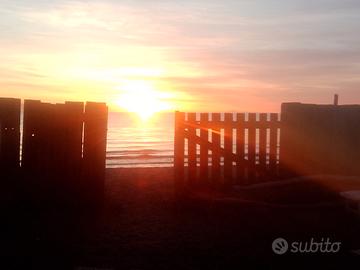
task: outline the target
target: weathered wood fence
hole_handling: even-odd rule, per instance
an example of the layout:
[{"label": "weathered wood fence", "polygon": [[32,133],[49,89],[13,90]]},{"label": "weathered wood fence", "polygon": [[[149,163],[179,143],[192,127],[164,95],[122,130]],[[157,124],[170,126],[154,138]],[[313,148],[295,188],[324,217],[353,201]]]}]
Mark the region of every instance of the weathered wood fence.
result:
[{"label": "weathered wood fence", "polygon": [[254,183],[287,177],[303,175],[325,174],[353,176],[360,176],[360,105],[324,105],[293,103],[283,103],[281,107],[281,122],[279,114],[256,113],[227,113],[223,114],[215,113],[191,113],[175,112],[175,157],[174,164],[177,189],[207,183],[219,184],[228,186]]},{"label": "weathered wood fence", "polygon": [[228,113],[223,114],[217,113],[203,113],[199,114],[193,113],[176,112],[175,117],[175,140],[174,153],[175,157],[174,164],[177,185],[195,185],[203,183],[223,184],[227,185],[240,184],[245,184],[250,182],[259,181],[270,176],[277,175],[279,162],[279,147],[280,125],[279,114],[273,113],[270,114],[266,113],[257,114],[253,113],[236,113],[238,114]]},{"label": "weathered wood fence", "polygon": [[281,111],[282,115],[281,142],[281,155],[282,163],[296,173],[301,175],[322,174],[356,176],[360,176],[360,105],[325,105],[293,103],[283,103]]},{"label": "weathered wood fence", "polygon": [[81,203],[82,201],[93,202],[101,200],[104,188],[107,126],[108,110],[106,104],[88,102],[85,106],[80,102],[67,102],[63,104],[51,104],[33,100],[25,100],[23,107],[23,120],[21,124],[21,99],[0,98],[0,123],[1,127],[0,138],[0,172],[2,182],[15,182],[35,200],[42,202],[50,200],[63,201],[68,199],[76,203]]}]

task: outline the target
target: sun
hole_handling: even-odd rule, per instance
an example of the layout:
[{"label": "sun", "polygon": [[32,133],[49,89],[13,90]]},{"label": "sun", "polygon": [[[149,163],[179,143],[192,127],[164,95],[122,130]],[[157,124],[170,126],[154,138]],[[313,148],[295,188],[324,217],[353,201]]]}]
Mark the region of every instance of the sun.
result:
[{"label": "sun", "polygon": [[136,113],[141,119],[145,121],[152,117],[156,113],[162,111],[168,110],[172,107],[167,102],[162,99],[162,93],[156,90],[152,83],[147,81],[134,81],[127,81],[117,88],[122,92],[116,102],[116,103],[120,108],[130,112]]}]

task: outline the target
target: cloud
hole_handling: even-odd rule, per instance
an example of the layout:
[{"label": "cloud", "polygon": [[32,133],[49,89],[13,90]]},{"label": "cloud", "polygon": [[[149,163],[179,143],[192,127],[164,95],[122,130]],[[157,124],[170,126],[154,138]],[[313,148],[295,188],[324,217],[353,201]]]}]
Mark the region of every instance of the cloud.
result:
[{"label": "cloud", "polygon": [[[234,109],[240,106],[248,108],[249,100],[273,109],[283,100],[295,100],[300,99],[321,102],[338,90],[345,100],[360,102],[359,80],[360,64],[360,36],[356,34],[360,26],[359,16],[360,2],[356,0],[329,0],[309,1],[291,0],[217,1],[213,0],[203,1],[189,0],[178,2],[162,0],[152,1],[139,0],[135,1],[15,1],[4,0],[0,9],[0,39],[3,57],[0,66],[0,77],[11,78],[11,89],[20,89],[20,83],[24,88],[35,89],[39,86],[56,85],[56,91],[50,87],[49,93],[57,97],[70,95],[77,96],[85,94],[101,99],[101,95],[108,96],[120,75],[143,79],[141,74],[119,74],[118,70],[165,70],[164,74],[158,74],[158,80],[171,90],[184,94],[177,101],[183,105],[186,99],[190,104],[197,104],[203,108]],[[74,85],[90,89],[78,91]],[[2,79],[0,87],[6,85]]]}]

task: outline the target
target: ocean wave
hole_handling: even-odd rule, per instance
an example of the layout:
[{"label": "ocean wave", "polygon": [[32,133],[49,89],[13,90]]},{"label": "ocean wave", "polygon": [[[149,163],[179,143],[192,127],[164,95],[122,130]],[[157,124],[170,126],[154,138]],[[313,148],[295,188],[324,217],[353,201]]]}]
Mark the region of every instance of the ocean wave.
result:
[{"label": "ocean wave", "polygon": [[152,154],[168,152],[173,152],[172,150],[166,149],[139,149],[135,150],[113,150],[107,151],[107,155],[122,155],[135,154],[139,154],[141,155],[146,154]]},{"label": "ocean wave", "polygon": [[109,156],[108,155],[107,160],[128,160],[126,159],[133,160],[141,160],[158,159],[172,159],[175,157],[172,155],[155,155],[143,154],[141,155],[137,155],[131,156],[127,155],[119,156]]}]

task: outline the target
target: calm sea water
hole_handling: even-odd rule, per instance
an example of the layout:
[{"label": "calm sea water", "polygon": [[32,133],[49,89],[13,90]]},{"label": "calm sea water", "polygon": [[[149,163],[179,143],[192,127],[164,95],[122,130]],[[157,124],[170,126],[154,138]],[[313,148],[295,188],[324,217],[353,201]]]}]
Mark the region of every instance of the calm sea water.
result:
[{"label": "calm sea water", "polygon": [[126,167],[166,167],[174,165],[173,164],[174,113],[160,113],[154,116],[150,119],[146,121],[141,121],[135,114],[110,112],[109,114],[107,148],[107,168]]},{"label": "calm sea water", "polygon": [[[131,113],[110,112],[108,119],[107,153],[106,168],[112,168],[147,167],[169,167],[173,166],[174,154],[174,113],[159,113],[155,115],[147,121],[142,121],[135,115]],[[245,131],[245,159],[248,153],[247,134]],[[234,140],[233,152],[236,153],[236,146]],[[224,147],[224,141],[222,137],[220,146]],[[23,120],[21,117],[21,128],[22,130]],[[255,151],[259,152],[258,144]]]}]

